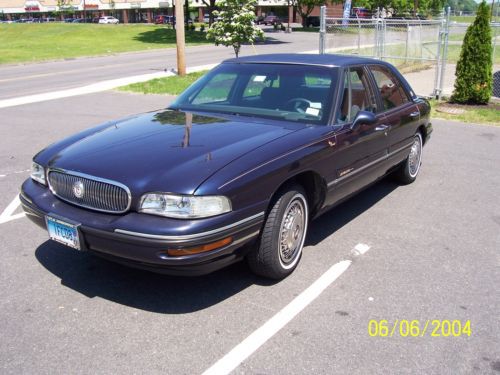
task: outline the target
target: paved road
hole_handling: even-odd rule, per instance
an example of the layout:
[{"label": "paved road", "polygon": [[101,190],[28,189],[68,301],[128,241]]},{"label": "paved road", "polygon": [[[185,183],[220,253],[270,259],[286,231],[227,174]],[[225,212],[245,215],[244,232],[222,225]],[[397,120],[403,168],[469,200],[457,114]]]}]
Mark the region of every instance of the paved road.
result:
[{"label": "paved road", "polygon": [[[500,154],[500,128],[467,125],[436,120],[434,137],[425,149],[423,168],[417,182],[408,186],[398,186],[389,181],[382,181],[314,222],[309,232],[301,264],[293,275],[279,283],[270,283],[253,276],[242,263],[205,277],[188,279],[163,276],[126,268],[47,241],[47,234],[23,218],[0,224],[0,372],[4,374],[34,373],[41,374],[159,373],[191,374],[204,371],[272,317],[332,266],[342,260],[349,259],[353,262],[349,269],[294,319],[238,367],[234,373],[310,374],[357,373],[362,374],[409,373],[437,374],[500,373],[500,254],[500,201],[498,197]],[[107,92],[0,110],[0,118],[10,119],[0,123],[0,175],[0,213],[17,193],[32,155],[45,145],[63,136],[107,119],[165,106],[169,98]],[[471,321],[473,334],[469,337],[402,337],[396,333],[392,338],[370,337],[367,329],[370,319],[413,320],[441,319]],[[362,256],[353,256],[352,249],[359,243],[370,245],[370,250]]]},{"label": "paved road", "polygon": [[[176,68],[176,48],[120,54],[110,56],[73,59],[63,61],[21,65],[0,66],[0,100],[5,99],[79,87],[101,81],[157,72]],[[319,38],[317,33],[298,32],[290,34],[267,32],[265,44],[256,44],[255,48],[250,45],[244,45],[240,54],[245,55],[269,53],[285,53],[318,50],[319,44]],[[186,48],[186,63],[190,67],[218,63],[223,60],[234,56],[233,50],[222,46],[204,45]]]}]

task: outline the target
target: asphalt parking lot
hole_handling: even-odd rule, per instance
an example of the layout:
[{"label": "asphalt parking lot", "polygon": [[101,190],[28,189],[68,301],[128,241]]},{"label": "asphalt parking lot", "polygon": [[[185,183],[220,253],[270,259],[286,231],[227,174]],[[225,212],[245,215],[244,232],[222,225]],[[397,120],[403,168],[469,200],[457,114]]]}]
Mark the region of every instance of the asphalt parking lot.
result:
[{"label": "asphalt parking lot", "polygon": [[[233,373],[267,374],[400,373],[448,374],[500,372],[500,204],[500,128],[434,120],[434,136],[424,150],[423,167],[415,184],[400,187],[386,178],[312,223],[299,267],[289,278],[275,284],[252,275],[244,263],[198,278],[177,278],[126,268],[48,241],[47,233],[22,217],[0,223],[1,256],[0,261],[0,372],[6,374],[32,373],[47,374],[153,373],[202,374],[270,320],[280,323],[280,312],[337,263],[348,261],[350,266],[275,334],[240,361]],[[110,119],[165,107],[171,98],[107,92],[8,108],[0,109],[0,214],[13,201],[28,173],[31,157],[44,146],[64,136]],[[435,337],[428,331],[420,337],[406,337],[398,331],[391,337],[370,337],[369,321],[387,320],[390,326],[398,320],[418,320],[423,327],[427,320],[471,322],[470,336],[465,334]]]}]

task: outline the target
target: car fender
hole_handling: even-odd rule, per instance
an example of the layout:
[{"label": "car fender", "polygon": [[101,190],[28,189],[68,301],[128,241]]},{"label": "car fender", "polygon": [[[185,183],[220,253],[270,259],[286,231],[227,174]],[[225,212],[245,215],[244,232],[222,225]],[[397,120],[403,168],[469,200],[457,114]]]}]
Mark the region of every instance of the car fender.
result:
[{"label": "car fender", "polygon": [[331,126],[311,126],[262,146],[226,165],[203,182],[195,191],[195,195],[224,195],[231,199],[234,209],[240,209],[252,206],[257,206],[264,211],[274,195],[282,185],[305,173],[315,174],[321,180],[320,184],[326,187],[326,182],[335,171],[329,169],[326,159],[331,158],[332,148],[335,144],[335,135]]}]

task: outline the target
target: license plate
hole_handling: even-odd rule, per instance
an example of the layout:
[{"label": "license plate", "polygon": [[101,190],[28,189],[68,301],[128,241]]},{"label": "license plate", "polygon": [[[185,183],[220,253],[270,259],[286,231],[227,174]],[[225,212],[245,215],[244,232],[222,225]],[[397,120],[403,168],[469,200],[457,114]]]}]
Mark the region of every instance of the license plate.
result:
[{"label": "license plate", "polygon": [[61,220],[48,216],[46,216],[46,222],[49,235],[49,238],[55,241],[63,244],[70,247],[80,250],[80,243],[78,230],[76,225],[70,224]]}]

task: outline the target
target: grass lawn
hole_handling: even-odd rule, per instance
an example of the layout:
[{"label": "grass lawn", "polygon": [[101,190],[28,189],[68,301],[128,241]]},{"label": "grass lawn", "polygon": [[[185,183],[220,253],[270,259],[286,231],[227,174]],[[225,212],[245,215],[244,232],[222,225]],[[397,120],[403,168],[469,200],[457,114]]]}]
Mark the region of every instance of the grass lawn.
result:
[{"label": "grass lawn", "polygon": [[[454,45],[450,44],[449,46],[448,44],[448,62],[452,63],[457,62],[460,56],[460,53],[462,45]],[[495,53],[493,57],[493,63],[496,64],[500,64],[500,48],[496,48]]]},{"label": "grass lawn", "polygon": [[178,95],[199,78],[204,75],[208,71],[201,71],[188,74],[183,77],[177,76],[155,79],[140,83],[119,87],[118,90],[123,91],[133,92],[147,94],[157,94]]},{"label": "grass lawn", "polygon": [[[462,45],[460,44],[448,44],[448,54],[447,59],[448,63],[456,63],[459,58]],[[387,56],[405,56],[405,44],[394,44],[392,45],[387,45],[385,51]],[[437,48],[435,43],[424,43],[423,48],[424,56],[431,58],[436,58],[437,52]],[[406,65],[422,65],[417,61],[413,61],[409,60],[409,63],[404,64],[404,59],[393,59],[387,58],[385,60],[400,68]],[[368,47],[366,48],[361,48],[359,51],[359,56],[371,56],[373,53],[373,47]],[[493,58],[493,64],[500,64],[500,48],[496,48]],[[335,53],[352,54],[357,54],[358,50],[351,48],[335,52]]]},{"label": "grass lawn", "polygon": [[474,21],[475,17],[476,16],[450,16],[450,21],[454,22],[453,21],[461,23],[471,23]]},{"label": "grass lawn", "polygon": [[[38,61],[110,54],[119,52],[136,51],[169,47],[169,49],[176,46],[175,30],[162,26],[156,26],[140,24],[126,25],[72,24],[57,23],[53,24],[0,24],[0,64]],[[205,33],[197,32],[186,32],[186,43],[190,45],[209,43],[205,37]]]},{"label": "grass lawn", "polygon": [[[467,123],[484,124],[500,126],[500,102],[492,102],[487,105],[482,106],[476,105],[463,105],[453,104],[443,101],[430,100],[432,108],[431,117],[436,118],[459,121]],[[453,110],[463,110],[463,113],[459,113],[453,114],[444,112],[451,108]]]}]

